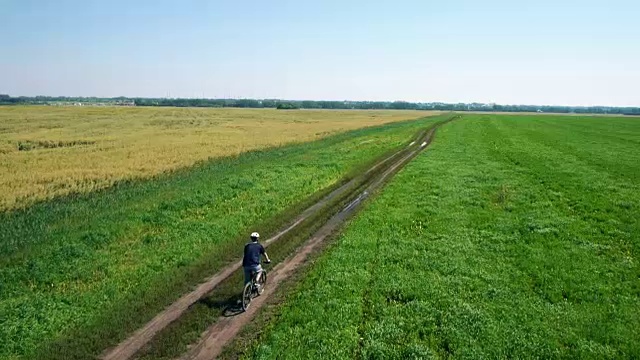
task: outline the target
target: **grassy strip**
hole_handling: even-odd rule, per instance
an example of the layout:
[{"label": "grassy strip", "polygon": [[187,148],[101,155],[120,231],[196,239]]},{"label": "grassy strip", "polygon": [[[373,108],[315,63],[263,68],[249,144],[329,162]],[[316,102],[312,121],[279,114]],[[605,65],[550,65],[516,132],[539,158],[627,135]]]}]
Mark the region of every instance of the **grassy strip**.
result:
[{"label": "grassy strip", "polygon": [[[216,321],[221,314],[234,314],[239,311],[237,307],[242,274],[238,272],[219,285],[214,291],[192,307],[182,317],[156,336],[137,356],[142,359],[168,359],[176,357],[187,351],[187,346],[195,342],[206,328]],[[275,265],[294,253],[294,251],[329,219],[369,185],[371,180],[384,172],[387,166],[380,166],[374,170],[356,178],[357,182],[352,185],[352,189],[327,203],[323,209],[313,216],[308,218],[292,232],[287,234],[276,243],[270,246],[268,251]],[[392,158],[385,165],[393,164],[393,159],[403,156],[401,152]],[[386,159],[390,154],[386,154],[378,159]],[[419,136],[425,132],[420,131]]]},{"label": "grassy strip", "polygon": [[0,230],[0,294],[0,345],[0,357],[17,356],[46,359],[91,357],[123,338],[204,277],[236,258],[248,227],[280,214],[286,216],[298,210],[299,199],[307,197],[338,182],[347,173],[405,141],[419,127],[433,120],[400,123],[354,131],[311,143],[248,153],[237,157],[204,163],[192,169],[161,176],[149,181],[134,181],[122,183],[113,188],[88,195],[76,195],[39,204],[28,209],[0,214],[3,226]]},{"label": "grassy strip", "polygon": [[[640,138],[640,123],[632,119],[548,118],[488,115],[466,115],[464,120],[443,127],[429,152],[413,161],[385,188],[385,192],[355,219],[331,250],[321,257],[295,294],[291,294],[276,318],[245,358],[398,358],[634,358],[640,356],[640,268],[637,262],[640,227],[639,154],[633,146]],[[609,128],[603,137],[602,128]]]}]

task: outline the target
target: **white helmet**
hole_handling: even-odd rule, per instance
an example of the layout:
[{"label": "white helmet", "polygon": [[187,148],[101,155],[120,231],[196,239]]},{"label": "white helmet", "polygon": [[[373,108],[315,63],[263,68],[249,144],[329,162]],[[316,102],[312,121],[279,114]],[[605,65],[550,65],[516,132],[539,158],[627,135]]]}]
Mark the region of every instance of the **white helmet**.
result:
[{"label": "white helmet", "polygon": [[258,232],[255,232],[251,233],[250,237],[255,240],[255,239],[259,239],[260,236]]}]

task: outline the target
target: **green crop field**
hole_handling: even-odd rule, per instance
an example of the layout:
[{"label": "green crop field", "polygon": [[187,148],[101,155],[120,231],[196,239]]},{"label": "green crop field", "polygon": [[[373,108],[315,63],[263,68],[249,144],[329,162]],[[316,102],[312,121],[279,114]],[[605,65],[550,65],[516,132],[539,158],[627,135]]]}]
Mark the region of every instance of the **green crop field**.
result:
[{"label": "green crop field", "polygon": [[438,132],[431,148],[408,165],[348,226],[277,311],[274,321],[261,325],[261,334],[244,353],[243,357],[255,359],[307,359],[518,358],[574,358],[597,359],[640,358],[640,119],[630,118],[487,115],[475,114],[443,126]]},{"label": "green crop field", "polygon": [[206,276],[212,274],[229,262],[238,260],[248,232],[257,228],[266,235],[287,220],[287,214],[301,206],[317,192],[330,188],[350,173],[384,155],[393,148],[406,142],[416,131],[438,118],[429,118],[422,120],[400,122],[352,131],[307,143],[245,153],[238,156],[200,163],[194,167],[156,176],[151,179],[121,182],[108,189],[86,194],[68,195],[24,208],[0,213],[0,359],[93,358],[108,346],[114,345]]}]

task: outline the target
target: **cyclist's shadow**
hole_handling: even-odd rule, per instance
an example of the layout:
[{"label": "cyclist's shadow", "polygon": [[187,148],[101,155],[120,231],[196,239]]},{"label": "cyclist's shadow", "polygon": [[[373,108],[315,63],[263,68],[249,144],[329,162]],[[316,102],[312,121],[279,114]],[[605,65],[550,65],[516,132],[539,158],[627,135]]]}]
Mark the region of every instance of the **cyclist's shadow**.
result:
[{"label": "cyclist's shadow", "polygon": [[225,299],[218,299],[204,298],[197,301],[212,309],[216,309],[221,310],[222,316],[229,317],[235,316],[240,314],[244,312],[242,308],[241,300],[238,295],[232,295]]}]

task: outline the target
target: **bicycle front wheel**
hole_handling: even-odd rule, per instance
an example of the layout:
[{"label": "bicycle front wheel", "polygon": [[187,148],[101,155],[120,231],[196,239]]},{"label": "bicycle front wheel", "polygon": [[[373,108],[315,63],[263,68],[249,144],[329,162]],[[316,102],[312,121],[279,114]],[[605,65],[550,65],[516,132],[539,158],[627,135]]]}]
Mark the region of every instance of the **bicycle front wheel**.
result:
[{"label": "bicycle front wheel", "polygon": [[242,295],[242,307],[243,311],[246,311],[250,304],[252,299],[252,285],[251,283],[247,283],[244,287]]}]

